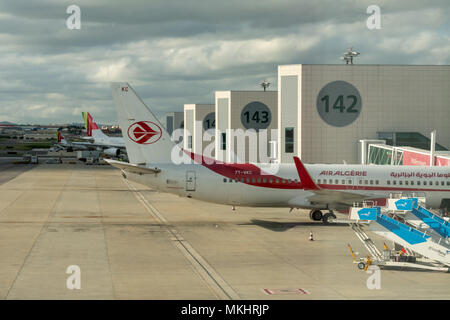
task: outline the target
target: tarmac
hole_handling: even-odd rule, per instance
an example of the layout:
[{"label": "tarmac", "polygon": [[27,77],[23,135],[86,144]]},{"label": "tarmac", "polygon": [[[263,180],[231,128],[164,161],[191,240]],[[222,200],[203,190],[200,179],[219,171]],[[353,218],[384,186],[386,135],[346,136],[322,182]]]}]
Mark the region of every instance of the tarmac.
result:
[{"label": "tarmac", "polygon": [[[0,176],[9,171],[8,178],[0,179],[0,299],[240,299],[450,299],[450,274],[432,272],[380,270],[380,289],[368,289],[367,282],[371,274],[358,270],[348,251],[349,242],[362,258],[368,253],[347,225],[327,225],[309,220],[308,211],[268,208],[247,208],[223,206],[156,192],[147,187],[124,180],[117,169],[107,166],[90,166],[82,164],[40,164],[16,171],[0,160]],[[74,275],[66,272],[71,265],[79,267],[80,289],[70,289],[69,281]],[[382,247],[383,240],[374,236],[376,243]],[[311,231],[315,241],[308,240]]]}]

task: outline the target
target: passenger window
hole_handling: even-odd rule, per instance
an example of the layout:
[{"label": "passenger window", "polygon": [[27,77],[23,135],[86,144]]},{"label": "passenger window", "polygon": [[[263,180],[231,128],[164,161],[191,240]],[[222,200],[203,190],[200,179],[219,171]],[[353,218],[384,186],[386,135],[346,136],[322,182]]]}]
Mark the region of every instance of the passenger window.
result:
[{"label": "passenger window", "polygon": [[407,181],[405,181],[405,185],[408,185],[410,183]]},{"label": "passenger window", "polygon": [[401,181],[399,181],[399,185],[402,185],[404,183]]},{"label": "passenger window", "polygon": [[263,183],[266,183],[267,181],[264,177],[263,179]]},{"label": "passenger window", "polygon": [[417,185],[421,185],[421,182],[419,181],[417,181]]},{"label": "passenger window", "polygon": [[445,185],[444,181],[441,181],[441,185],[444,186]]},{"label": "passenger window", "polygon": [[238,183],[239,181],[240,180],[236,178],[234,181],[236,182],[234,183]]},{"label": "passenger window", "polygon": [[352,184],[352,180],[347,180],[347,184],[351,185]]},{"label": "passenger window", "polygon": [[259,179],[258,177],[257,182],[260,183],[261,181],[260,177]]},{"label": "passenger window", "polygon": [[342,184],[344,185],[345,184],[345,180],[342,180]]},{"label": "passenger window", "polygon": [[368,180],[366,180],[363,182],[367,185],[368,184]]},{"label": "passenger window", "polygon": [[280,180],[276,179],[276,183],[279,183],[279,181]]},{"label": "passenger window", "polygon": [[318,179],[317,182],[318,183],[320,184],[321,183],[321,179]]},{"label": "passenger window", "polygon": [[245,181],[244,178],[241,178],[241,182],[243,183]]},{"label": "passenger window", "polygon": [[446,185],[447,183],[447,186],[450,186],[450,181],[447,181]]},{"label": "passenger window", "polygon": [[227,182],[227,179],[225,178],[223,178],[223,182]]},{"label": "passenger window", "polygon": [[247,183],[250,183],[250,179],[248,177],[246,180]]},{"label": "passenger window", "polygon": [[396,185],[396,181],[394,179],[393,184],[394,185]]},{"label": "passenger window", "polygon": [[414,181],[410,181],[412,182],[409,184],[414,185]]},{"label": "passenger window", "polygon": [[232,180],[233,179],[229,178],[229,182],[232,182]]},{"label": "passenger window", "polygon": [[360,186],[363,182],[363,180],[359,180],[359,181]]},{"label": "passenger window", "polygon": [[375,184],[378,185],[379,184],[379,180],[375,180]]},{"label": "passenger window", "polygon": [[425,181],[424,180],[423,185],[427,185],[427,182]]},{"label": "passenger window", "polygon": [[336,178],[335,180],[335,184],[338,184],[338,180]]},{"label": "passenger window", "polygon": [[252,178],[252,183],[255,183],[256,182],[255,178]]},{"label": "passenger window", "polygon": [[387,180],[387,185],[390,185],[390,180]]},{"label": "passenger window", "polygon": [[271,179],[269,179],[269,183],[271,183],[272,185],[273,181],[272,179]]},{"label": "passenger window", "polygon": [[373,180],[370,180],[370,185],[373,185]]}]

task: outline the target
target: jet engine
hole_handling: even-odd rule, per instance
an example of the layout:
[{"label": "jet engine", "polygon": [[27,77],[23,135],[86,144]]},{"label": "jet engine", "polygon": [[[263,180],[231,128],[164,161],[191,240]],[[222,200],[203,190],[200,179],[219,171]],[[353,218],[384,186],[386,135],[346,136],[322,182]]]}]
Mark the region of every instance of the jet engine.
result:
[{"label": "jet engine", "polygon": [[107,155],[113,157],[118,157],[120,154],[121,153],[119,148],[111,147],[112,148],[105,149],[103,152]]}]

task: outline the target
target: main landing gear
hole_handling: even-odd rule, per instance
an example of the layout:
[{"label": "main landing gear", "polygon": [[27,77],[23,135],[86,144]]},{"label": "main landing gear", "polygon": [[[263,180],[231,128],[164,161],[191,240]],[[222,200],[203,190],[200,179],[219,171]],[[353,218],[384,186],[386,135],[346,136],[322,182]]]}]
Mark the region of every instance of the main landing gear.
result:
[{"label": "main landing gear", "polygon": [[321,221],[321,219],[324,224],[328,224],[328,220],[331,219],[335,219],[336,217],[332,211],[331,210],[325,214],[322,214],[322,211],[317,209],[312,209],[314,210],[311,210],[309,215],[310,215],[311,220],[316,221]]}]

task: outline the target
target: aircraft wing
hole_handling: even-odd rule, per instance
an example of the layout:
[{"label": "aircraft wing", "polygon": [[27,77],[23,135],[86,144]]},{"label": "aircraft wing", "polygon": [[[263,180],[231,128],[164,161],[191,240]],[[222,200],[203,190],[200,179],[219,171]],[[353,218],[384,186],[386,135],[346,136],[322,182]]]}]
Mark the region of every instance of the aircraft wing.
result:
[{"label": "aircraft wing", "polygon": [[304,186],[304,190],[309,191],[309,196],[306,197],[309,202],[313,203],[334,204],[347,205],[351,206],[355,202],[361,202],[364,200],[379,199],[381,195],[353,192],[350,190],[343,191],[339,190],[335,190],[323,189],[317,186],[298,157],[294,157],[294,161],[301,181],[303,186]]},{"label": "aircraft wing", "polygon": [[160,172],[161,170],[157,168],[149,168],[141,165],[128,163],[110,159],[105,159],[105,161],[109,164],[122,170],[134,173],[141,174],[155,174]]}]

